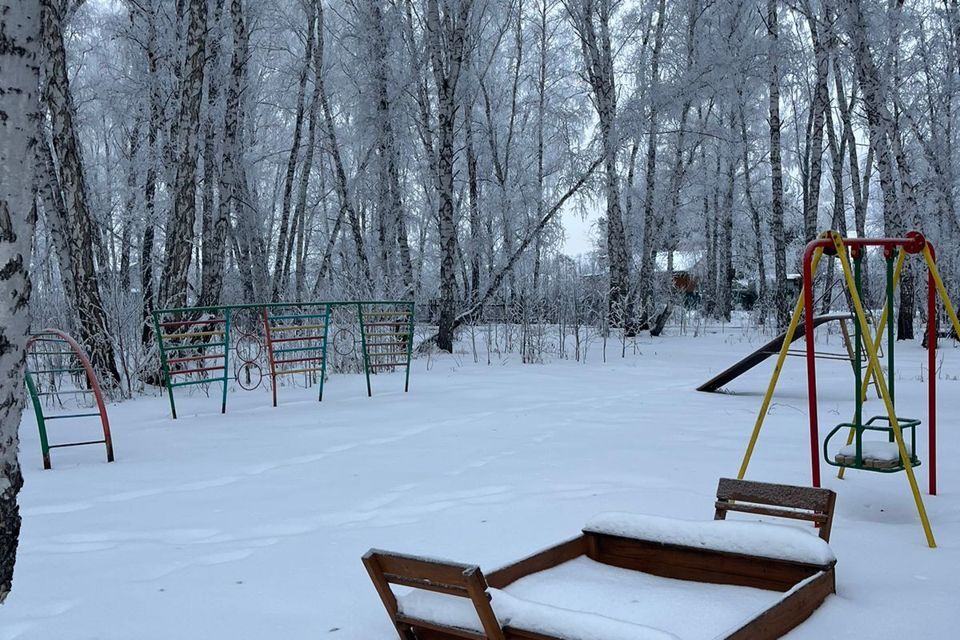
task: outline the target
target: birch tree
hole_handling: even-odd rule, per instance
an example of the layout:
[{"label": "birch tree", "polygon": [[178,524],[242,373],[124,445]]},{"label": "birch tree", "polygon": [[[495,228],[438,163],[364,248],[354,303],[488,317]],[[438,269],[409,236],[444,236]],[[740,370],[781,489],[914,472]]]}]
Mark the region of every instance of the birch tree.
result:
[{"label": "birch tree", "polygon": [[599,138],[604,160],[604,195],[606,202],[606,245],[609,279],[609,307],[611,316],[619,319],[631,334],[636,330],[629,301],[630,279],[630,263],[621,208],[620,180],[617,161],[621,140],[617,129],[617,89],[614,68],[614,52],[611,36],[611,25],[614,3],[610,0],[584,0],[580,2],[565,2],[565,6],[580,43],[585,78],[592,92],[592,101],[598,117]]},{"label": "birch tree", "polygon": [[456,205],[454,196],[455,128],[459,105],[457,91],[468,46],[467,31],[472,18],[473,0],[426,0],[426,24],[429,54],[437,100],[436,170],[439,201],[438,215],[440,252],[440,309],[437,345],[441,350],[452,352],[457,308],[457,293],[455,264],[457,247]]},{"label": "birch tree", "polygon": [[178,152],[175,165],[174,199],[166,225],[165,256],[160,288],[160,301],[168,308],[188,305],[188,278],[193,250],[194,233],[193,228],[196,217],[197,174],[199,155],[199,135],[206,49],[207,9],[207,0],[189,0],[189,19],[186,36],[185,55],[182,69],[179,110],[174,135]]},{"label": "birch tree", "polygon": [[68,300],[72,301],[81,343],[86,349],[95,368],[116,385],[121,380],[116,366],[113,345],[108,337],[111,331],[103,305],[94,253],[96,229],[91,210],[82,152],[75,123],[75,108],[68,75],[63,32],[67,8],[64,0],[42,0],[44,92],[43,98],[51,125],[51,142],[58,164],[49,150],[45,153],[41,180],[46,190],[59,192],[56,202],[62,206],[44,207],[58,252],[65,288],[71,290]]},{"label": "birch tree", "polygon": [[771,230],[774,258],[775,296],[776,319],[778,328],[785,329],[789,321],[789,302],[787,298],[787,290],[786,251],[787,241],[784,225],[784,200],[781,131],[780,104],[780,43],[778,0],[767,0],[766,20],[768,39],[768,57],[769,79],[768,88],[769,110],[769,153],[771,169]]},{"label": "birch tree", "polygon": [[30,326],[29,306],[31,291],[29,269],[35,224],[33,201],[35,156],[39,137],[40,110],[38,101],[39,75],[38,55],[41,35],[41,3],[1,0],[0,5],[0,265],[0,296],[5,301],[0,307],[0,400],[0,605],[12,589],[15,562],[21,522],[17,499],[23,481],[17,457],[19,439],[18,434],[24,398],[24,370],[26,341]]}]

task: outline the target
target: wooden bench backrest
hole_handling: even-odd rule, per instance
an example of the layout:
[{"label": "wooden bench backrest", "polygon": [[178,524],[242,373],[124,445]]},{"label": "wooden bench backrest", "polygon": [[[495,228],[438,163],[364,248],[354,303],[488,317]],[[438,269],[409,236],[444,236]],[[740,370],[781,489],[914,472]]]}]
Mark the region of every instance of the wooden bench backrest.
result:
[{"label": "wooden bench backrest", "polygon": [[484,630],[483,634],[444,626],[443,631],[469,639],[504,640],[503,630],[492,610],[486,582],[482,572],[478,566],[394,553],[371,548],[363,557],[363,562],[385,606],[402,638],[413,638],[410,625],[417,622],[401,613],[390,585],[394,584],[437,592],[448,595],[466,598],[472,601]]},{"label": "wooden bench backrest", "polygon": [[819,535],[825,541],[829,542],[835,507],[836,495],[832,490],[720,478],[717,492],[715,519],[725,519],[728,510],[760,515],[812,521],[819,529]]}]

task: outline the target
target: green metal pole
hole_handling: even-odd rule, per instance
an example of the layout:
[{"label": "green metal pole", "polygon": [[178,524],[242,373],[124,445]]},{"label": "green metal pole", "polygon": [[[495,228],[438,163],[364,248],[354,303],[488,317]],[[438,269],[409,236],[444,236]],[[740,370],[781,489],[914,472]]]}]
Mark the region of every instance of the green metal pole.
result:
[{"label": "green metal pole", "polygon": [[51,464],[49,450],[49,446],[45,424],[45,418],[43,412],[42,407],[32,376],[29,371],[25,371],[25,377],[26,383],[34,409],[38,427],[42,453],[44,469],[51,469]]},{"label": "green metal pole", "polygon": [[231,344],[230,339],[232,307],[225,307],[224,310],[225,323],[224,340],[223,377],[222,400],[222,411],[225,415],[226,410],[229,376],[229,353]]},{"label": "green metal pole", "polygon": [[407,359],[406,366],[405,389],[404,387],[405,394],[409,389],[409,385],[412,351],[412,346],[414,331],[414,323],[415,303],[410,301],[409,306],[409,323],[407,341]]},{"label": "green metal pole", "polygon": [[[894,324],[894,270],[893,266],[898,250],[894,249],[887,258],[886,283],[886,289],[888,314],[887,331],[888,353],[888,386],[891,404],[895,409],[895,380],[894,365],[895,361],[894,352],[895,341]],[[891,443],[893,440],[893,436],[891,432]]]},{"label": "green metal pole", "polygon": [[[856,440],[856,457],[855,462],[858,467],[862,465],[862,411],[863,405],[862,372],[861,364],[862,360],[862,330],[859,322],[855,322],[855,400],[855,415],[854,419]],[[854,261],[854,276],[856,292],[858,296],[862,295],[862,251],[858,249]]]},{"label": "green metal pole", "polygon": [[322,401],[323,395],[327,358],[327,348],[329,332],[329,325],[331,313],[331,305],[327,303],[325,307],[324,322],[323,341],[321,353],[321,374],[319,386],[319,392],[318,401]]},{"label": "green metal pole", "polygon": [[364,367],[368,392],[368,397],[372,397],[372,393],[369,369],[369,362],[366,342],[365,337],[365,327],[362,308],[362,303],[358,302],[357,305],[358,316],[360,325],[361,338]]},{"label": "green metal pole", "polygon": [[163,339],[160,327],[159,316],[159,311],[156,310],[152,313],[155,333],[157,338],[161,363],[161,368],[165,384],[168,394],[173,419],[177,418],[173,389]]}]

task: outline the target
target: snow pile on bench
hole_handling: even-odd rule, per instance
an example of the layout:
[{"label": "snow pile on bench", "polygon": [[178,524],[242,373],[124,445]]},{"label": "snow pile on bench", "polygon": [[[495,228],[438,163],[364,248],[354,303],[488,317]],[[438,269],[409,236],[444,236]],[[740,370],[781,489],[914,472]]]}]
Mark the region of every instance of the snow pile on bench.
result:
[{"label": "snow pile on bench", "polygon": [[680,546],[704,549],[824,566],[835,562],[836,558],[828,544],[811,532],[793,526],[730,520],[694,521],[627,513],[611,512],[596,516],[583,529],[585,533],[597,533]]},{"label": "snow pile on bench", "polygon": [[[862,456],[864,460],[870,459],[885,462],[898,462],[900,458],[899,448],[896,442],[880,441],[863,441],[861,447]],[[852,444],[839,449],[838,456],[854,459],[856,455],[856,445]],[[910,443],[905,442],[905,446],[908,456],[913,456],[912,448]]]}]

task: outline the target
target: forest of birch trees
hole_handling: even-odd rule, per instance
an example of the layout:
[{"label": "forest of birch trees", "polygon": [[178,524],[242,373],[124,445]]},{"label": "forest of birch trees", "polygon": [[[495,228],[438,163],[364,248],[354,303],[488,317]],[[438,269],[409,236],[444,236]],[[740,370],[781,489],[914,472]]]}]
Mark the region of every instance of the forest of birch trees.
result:
[{"label": "forest of birch trees", "polygon": [[[459,330],[486,322],[591,325],[625,336],[659,328],[676,305],[704,321],[729,322],[739,307],[749,322],[774,328],[785,324],[802,247],[825,228],[851,235],[898,235],[915,227],[935,242],[948,287],[960,281],[955,102],[960,94],[960,8],[955,0],[67,0],[0,0],[0,403],[0,602],[9,588],[19,520],[14,499],[21,483],[15,440],[22,404],[24,343],[30,327],[60,326],[80,339],[105,382],[124,395],[158,384],[151,316],[153,309],[241,302],[380,299],[416,300],[425,347],[451,352]],[[926,319],[918,302],[925,283],[918,269],[908,267],[897,303],[898,336],[907,340]],[[874,308],[883,296],[883,260],[866,256],[865,297]],[[577,215],[589,222],[591,251],[572,257],[565,244]],[[818,284],[818,308],[846,303],[834,268]],[[681,270],[692,291],[677,292],[675,272]]]},{"label": "forest of birch trees", "polygon": [[[602,324],[631,334],[655,326],[678,304],[691,305],[672,288],[676,255],[696,281],[695,310],[705,319],[729,320],[749,289],[753,322],[783,325],[793,293],[788,285],[804,243],[829,227],[851,235],[895,235],[917,227],[939,244],[948,281],[956,272],[954,109],[960,65],[960,8],[955,0],[898,1],[820,0],[135,0],[42,0],[39,4],[39,126],[29,220],[36,225],[30,263],[32,324],[66,327],[88,348],[98,369],[130,392],[154,381],[152,309],[237,302],[413,298],[424,320],[438,326],[429,343],[449,352],[459,327],[491,318]],[[911,338],[922,279],[908,268],[898,311],[900,337]],[[575,257],[565,251],[563,219],[589,219],[592,251]],[[882,261],[867,256],[867,299],[875,303],[882,293]],[[828,272],[821,307],[844,303]]]}]

